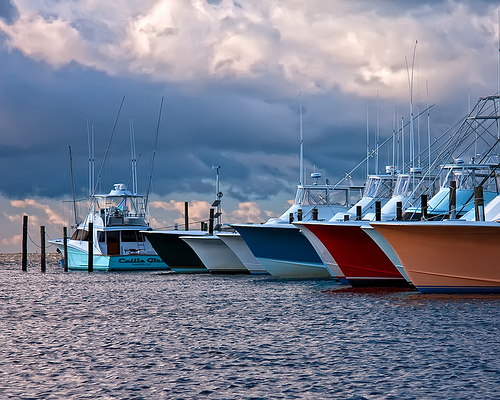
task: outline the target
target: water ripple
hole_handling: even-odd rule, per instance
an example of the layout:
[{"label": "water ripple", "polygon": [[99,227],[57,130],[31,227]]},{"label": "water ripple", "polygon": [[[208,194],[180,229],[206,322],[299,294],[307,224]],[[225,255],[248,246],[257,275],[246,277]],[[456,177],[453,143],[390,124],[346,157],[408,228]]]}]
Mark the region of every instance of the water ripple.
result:
[{"label": "water ripple", "polygon": [[63,273],[55,262],[48,265],[47,273],[41,274],[34,261],[27,273],[21,273],[19,265],[10,260],[0,265],[0,336],[0,398],[35,399],[200,399],[500,399],[499,324],[500,296],[429,296],[406,290],[370,290],[346,289],[327,281],[286,281],[250,276],[235,277],[144,273]]}]

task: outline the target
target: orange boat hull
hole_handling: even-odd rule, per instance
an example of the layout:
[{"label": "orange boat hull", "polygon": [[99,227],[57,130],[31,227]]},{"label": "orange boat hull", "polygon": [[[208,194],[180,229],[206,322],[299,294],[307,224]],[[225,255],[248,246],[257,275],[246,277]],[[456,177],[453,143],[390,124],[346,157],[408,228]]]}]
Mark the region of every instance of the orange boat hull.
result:
[{"label": "orange boat hull", "polygon": [[496,292],[500,292],[500,224],[493,222],[449,222],[374,223],[370,224],[381,233],[391,245],[401,261],[404,269],[410,279],[417,289],[423,293]]}]

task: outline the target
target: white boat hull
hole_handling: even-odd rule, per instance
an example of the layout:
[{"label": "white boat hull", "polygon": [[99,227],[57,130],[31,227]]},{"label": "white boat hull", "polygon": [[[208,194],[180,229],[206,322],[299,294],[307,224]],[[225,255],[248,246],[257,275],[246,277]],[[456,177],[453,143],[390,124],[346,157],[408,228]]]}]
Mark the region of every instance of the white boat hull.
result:
[{"label": "white boat hull", "polygon": [[230,248],[217,236],[182,236],[181,239],[185,241],[196,253],[210,273],[215,274],[248,274],[249,271]]},{"label": "white boat hull", "polygon": [[250,250],[246,244],[241,236],[237,233],[220,233],[216,235],[234,252],[234,253],[243,264],[248,271],[252,274],[261,275],[270,275],[267,271],[260,263]]}]

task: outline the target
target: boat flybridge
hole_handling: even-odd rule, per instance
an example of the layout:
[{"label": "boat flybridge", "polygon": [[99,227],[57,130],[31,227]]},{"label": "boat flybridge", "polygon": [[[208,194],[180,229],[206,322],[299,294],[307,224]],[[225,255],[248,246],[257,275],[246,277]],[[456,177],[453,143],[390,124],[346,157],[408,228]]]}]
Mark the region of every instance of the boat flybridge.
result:
[{"label": "boat flybridge", "polygon": [[[491,164],[480,164],[466,163],[460,158],[453,163],[443,165],[440,177],[440,188],[437,194],[428,201],[427,210],[427,219],[432,220],[440,220],[450,218],[450,213],[454,213],[454,218],[460,218],[464,216],[474,208],[474,188],[481,186],[483,190],[484,203],[487,204],[497,196],[500,192],[500,176],[495,172],[497,165]],[[403,215],[403,218],[409,220],[420,220],[422,215],[421,207],[409,207]],[[453,181],[456,188],[455,199],[455,206],[450,210],[450,193]]]},{"label": "boat flybridge", "polygon": [[370,175],[365,186],[362,198],[348,210],[343,212],[339,212],[332,217],[330,221],[344,221],[347,214],[350,219],[356,217],[357,207],[361,206],[363,214],[375,212],[375,205],[377,201],[380,201],[382,206],[386,204],[391,197],[396,179],[396,175],[391,173],[390,174]]},{"label": "boat flybridge", "polygon": [[[287,224],[291,221],[310,220],[327,220],[339,213],[344,214],[347,208],[351,207],[360,200],[364,187],[355,185],[351,182],[348,184],[342,184],[332,185],[328,183],[320,184],[317,181],[322,174],[318,173],[311,174],[315,181],[311,184],[299,184],[297,190],[293,204],[278,218],[271,218],[264,224]],[[318,215],[313,215],[316,211]]]},{"label": "boat flybridge", "polygon": [[[67,242],[68,262],[68,269],[88,269],[89,242],[91,237],[93,244],[93,269],[98,270],[152,270],[169,269],[157,254],[149,242],[141,231],[150,230],[147,211],[146,196],[134,194],[128,190],[125,184],[119,183],[107,194],[94,194],[91,198],[90,210],[84,222],[79,225]],[[64,246],[63,239],[59,239],[52,241],[62,253]],[[93,231],[89,232],[90,223],[92,223]]]}]

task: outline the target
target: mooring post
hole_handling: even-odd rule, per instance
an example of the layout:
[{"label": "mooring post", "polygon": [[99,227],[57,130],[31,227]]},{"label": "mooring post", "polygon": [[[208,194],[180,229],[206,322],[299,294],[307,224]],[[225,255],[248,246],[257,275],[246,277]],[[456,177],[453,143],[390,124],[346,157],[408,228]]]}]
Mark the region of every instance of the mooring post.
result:
[{"label": "mooring post", "polygon": [[312,219],[313,221],[317,221],[318,219],[318,210],[317,208],[313,208],[312,211]]},{"label": "mooring post", "polygon": [[396,205],[396,220],[400,221],[403,220],[402,214],[403,216],[402,209],[402,202],[397,202]]},{"label": "mooring post", "polygon": [[63,266],[64,272],[68,272],[68,253],[67,248],[68,234],[67,227],[63,227]]},{"label": "mooring post", "polygon": [[89,222],[88,229],[88,272],[93,272],[93,241],[93,222]]},{"label": "mooring post", "polygon": [[381,221],[381,203],[380,201],[376,201],[375,204],[375,216],[376,221]]},{"label": "mooring post", "polygon": [[449,219],[456,219],[456,190],[457,188],[456,181],[450,181],[449,203]]},{"label": "mooring post", "polygon": [[421,220],[427,220],[428,216],[428,211],[427,196],[426,194],[422,194],[421,197]]},{"label": "mooring post", "polygon": [[476,221],[485,221],[484,199],[483,192],[483,187],[481,186],[479,187],[474,187],[475,210],[475,217]]},{"label": "mooring post", "polygon": [[350,215],[348,214],[344,214],[344,221],[349,221],[350,217]]},{"label": "mooring post", "polygon": [[23,226],[22,247],[22,271],[27,271],[27,260],[28,256],[27,251],[27,245],[28,225],[28,216],[24,214],[23,219]]},{"label": "mooring post", "polygon": [[303,212],[302,209],[298,209],[297,214],[297,219],[298,221],[302,221],[303,216]]},{"label": "mooring post", "polygon": [[186,201],[184,205],[185,223],[185,231],[188,231],[189,229],[189,203],[187,202]]},{"label": "mooring post", "polygon": [[44,273],[46,272],[46,258],[45,239],[45,226],[40,226],[40,246],[41,252],[40,250],[41,258],[41,272]]},{"label": "mooring post", "polygon": [[210,208],[209,219],[209,235],[213,235],[214,225],[214,208]]},{"label": "mooring post", "polygon": [[358,205],[357,207],[356,205],[356,220],[362,220],[362,206]]},{"label": "mooring post", "polygon": [[291,224],[294,220],[293,213],[291,213],[293,212],[289,213],[289,223]]}]

